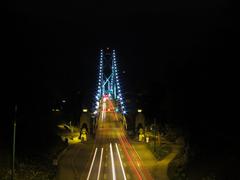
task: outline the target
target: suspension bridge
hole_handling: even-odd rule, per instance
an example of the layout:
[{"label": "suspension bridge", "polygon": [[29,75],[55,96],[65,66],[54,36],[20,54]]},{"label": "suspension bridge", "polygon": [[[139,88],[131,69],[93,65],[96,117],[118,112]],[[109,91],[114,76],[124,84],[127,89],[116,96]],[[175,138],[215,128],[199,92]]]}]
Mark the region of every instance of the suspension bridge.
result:
[{"label": "suspension bridge", "polygon": [[[123,180],[129,179],[144,180],[146,179],[151,180],[152,178],[148,171],[145,168],[138,154],[132,146],[126,134],[127,124],[126,116],[128,112],[126,107],[124,95],[121,89],[121,84],[119,74],[118,60],[119,61],[116,50],[107,48],[105,49],[101,49],[98,56],[98,61],[97,84],[93,107],[92,111],[94,115],[95,123],[94,121],[95,137],[93,144],[91,153],[89,153],[89,149],[86,149],[87,145],[81,145],[75,147],[78,151],[74,151],[76,154],[73,159],[71,166],[67,172],[65,166],[65,173],[69,173],[68,180],[70,175],[73,179],[96,180],[102,179]],[[71,174],[71,167],[75,167],[75,172]],[[62,177],[60,174],[58,179],[65,177],[62,169]],[[80,166],[81,162],[84,162],[84,165]],[[68,157],[72,157],[71,152]],[[69,163],[67,158],[66,161]]]}]

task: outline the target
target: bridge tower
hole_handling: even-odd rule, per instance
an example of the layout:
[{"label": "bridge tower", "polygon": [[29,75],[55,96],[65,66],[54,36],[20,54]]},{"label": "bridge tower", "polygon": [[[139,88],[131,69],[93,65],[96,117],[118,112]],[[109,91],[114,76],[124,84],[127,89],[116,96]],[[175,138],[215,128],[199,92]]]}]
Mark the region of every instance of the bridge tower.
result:
[{"label": "bridge tower", "polygon": [[113,102],[114,102],[115,108],[115,112],[119,112],[123,115],[127,113],[124,101],[124,98],[122,94],[120,83],[119,73],[117,60],[118,60],[115,49],[111,50],[108,48],[104,49],[106,50],[101,49],[99,55],[98,59],[99,63],[98,72],[97,91],[95,96],[94,113],[94,114],[98,114],[99,113],[99,109],[101,102],[102,99],[106,96],[110,97]]}]

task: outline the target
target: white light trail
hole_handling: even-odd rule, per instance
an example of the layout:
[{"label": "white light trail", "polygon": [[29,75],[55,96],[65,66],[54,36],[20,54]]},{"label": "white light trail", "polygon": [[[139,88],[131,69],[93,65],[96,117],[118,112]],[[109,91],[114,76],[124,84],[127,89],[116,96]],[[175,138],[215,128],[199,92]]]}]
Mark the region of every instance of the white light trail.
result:
[{"label": "white light trail", "polygon": [[94,154],[91,164],[87,178],[87,180],[89,180],[92,169],[95,159],[98,148],[96,148]]},{"label": "white light trail", "polygon": [[99,180],[100,176],[101,167],[102,163],[103,149],[102,147],[101,149],[101,153],[99,166],[98,173],[97,180]]},{"label": "white light trail", "polygon": [[103,122],[104,115],[103,114],[103,110],[101,113],[101,119]]},{"label": "white light trail", "polygon": [[106,117],[106,103],[103,103],[102,108],[103,106],[102,113],[102,122]]},{"label": "white light trail", "polygon": [[123,175],[124,176],[124,180],[127,180],[124,168],[122,162],[121,158],[118,147],[117,143],[115,143],[115,144],[117,151],[120,163]]},{"label": "white light trail", "polygon": [[112,172],[113,180],[116,180],[115,167],[113,154],[112,145],[110,142],[110,152],[111,158],[112,168]]}]

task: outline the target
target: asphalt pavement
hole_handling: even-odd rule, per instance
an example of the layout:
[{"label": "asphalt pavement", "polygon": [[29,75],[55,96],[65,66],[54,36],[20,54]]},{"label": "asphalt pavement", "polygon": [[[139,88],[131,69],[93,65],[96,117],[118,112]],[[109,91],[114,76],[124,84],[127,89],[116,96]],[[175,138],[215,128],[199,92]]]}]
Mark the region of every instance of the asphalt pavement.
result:
[{"label": "asphalt pavement", "polygon": [[139,180],[144,180],[146,179],[151,180],[152,178],[148,171],[144,168],[144,164],[135,150],[131,145],[126,137],[125,132],[121,123],[118,118],[119,116],[114,112],[102,112],[105,114],[100,116],[99,124],[94,141],[91,143],[70,145],[72,146],[69,149],[62,158],[59,164],[58,172],[57,177],[58,180],[75,180],[79,179],[88,180],[106,180],[110,179],[115,180],[124,180],[128,179]]}]

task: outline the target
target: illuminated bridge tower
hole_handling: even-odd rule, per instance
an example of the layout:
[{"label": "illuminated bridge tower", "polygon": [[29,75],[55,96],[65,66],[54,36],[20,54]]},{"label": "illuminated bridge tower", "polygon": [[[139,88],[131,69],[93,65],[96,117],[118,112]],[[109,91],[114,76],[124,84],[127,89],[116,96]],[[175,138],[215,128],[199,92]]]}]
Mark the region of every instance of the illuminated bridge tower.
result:
[{"label": "illuminated bridge tower", "polygon": [[118,113],[126,114],[127,113],[122,94],[119,77],[119,73],[117,63],[116,51],[114,50],[110,51],[108,47],[105,51],[102,49],[100,50],[99,59],[99,68],[97,86],[97,91],[95,97],[94,114],[96,114],[99,112],[99,108],[101,101],[103,97],[107,96],[114,102],[115,106],[115,112],[120,112]]}]

